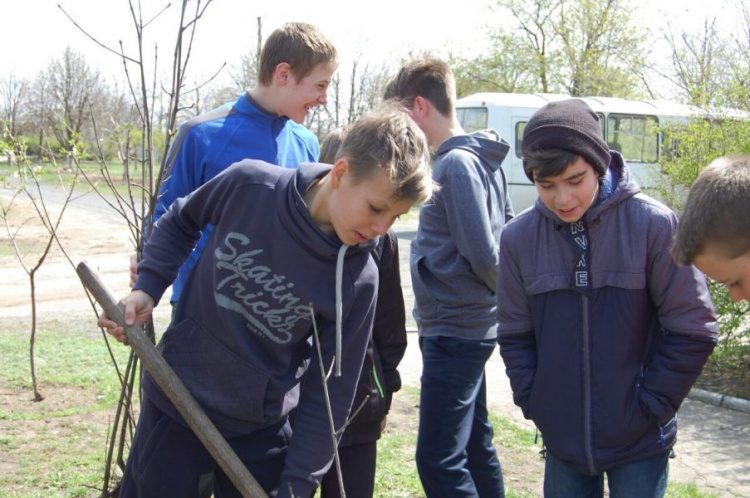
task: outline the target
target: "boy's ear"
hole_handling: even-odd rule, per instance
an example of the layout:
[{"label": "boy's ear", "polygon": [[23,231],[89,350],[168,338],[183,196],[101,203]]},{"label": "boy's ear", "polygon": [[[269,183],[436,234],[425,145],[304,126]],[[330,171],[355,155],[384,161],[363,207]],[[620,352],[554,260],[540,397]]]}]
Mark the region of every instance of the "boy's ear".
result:
[{"label": "boy's ear", "polygon": [[275,81],[278,86],[284,86],[290,83],[294,82],[294,76],[289,63],[283,62],[277,65],[275,69],[274,76]]},{"label": "boy's ear", "polygon": [[343,157],[337,160],[333,166],[331,173],[331,184],[334,189],[339,187],[344,177],[349,171],[350,166],[347,159]]},{"label": "boy's ear", "polygon": [[426,117],[429,112],[429,108],[430,102],[422,96],[417,96],[414,100],[411,111],[414,117]]}]

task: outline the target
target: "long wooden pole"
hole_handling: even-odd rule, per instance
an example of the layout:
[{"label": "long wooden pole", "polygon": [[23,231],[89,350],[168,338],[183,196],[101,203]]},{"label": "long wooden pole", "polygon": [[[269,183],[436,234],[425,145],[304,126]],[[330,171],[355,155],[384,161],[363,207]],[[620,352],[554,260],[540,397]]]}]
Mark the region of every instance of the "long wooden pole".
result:
[{"label": "long wooden pole", "polygon": [[122,307],[101,280],[98,274],[82,261],[77,267],[77,272],[83,284],[91,293],[110,319],[125,327],[126,335],[130,345],[145,367],[185,420],[193,431],[242,495],[247,498],[268,498],[266,493],[224,439],[185,386],[144,333],[140,325],[125,326]]}]

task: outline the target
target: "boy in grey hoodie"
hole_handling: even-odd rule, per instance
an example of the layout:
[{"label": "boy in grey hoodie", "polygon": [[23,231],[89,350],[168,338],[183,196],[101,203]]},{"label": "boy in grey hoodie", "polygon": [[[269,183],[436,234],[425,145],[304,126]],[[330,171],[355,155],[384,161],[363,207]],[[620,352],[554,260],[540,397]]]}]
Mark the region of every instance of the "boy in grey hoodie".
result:
[{"label": "boy in grey hoodie", "polygon": [[436,153],[432,179],[442,188],[433,200],[422,207],[416,239],[412,242],[410,263],[415,302],[414,316],[418,324],[423,362],[420,402],[420,422],[416,454],[419,475],[428,497],[502,497],[504,492],[501,466],[492,444],[493,428],[488,420],[484,368],[496,345],[496,285],[500,232],[513,213],[501,164],[509,148],[493,129],[466,135],[455,115],[455,81],[449,67],[441,61],[426,57],[404,66],[386,90],[386,98],[398,98],[409,110]]}]

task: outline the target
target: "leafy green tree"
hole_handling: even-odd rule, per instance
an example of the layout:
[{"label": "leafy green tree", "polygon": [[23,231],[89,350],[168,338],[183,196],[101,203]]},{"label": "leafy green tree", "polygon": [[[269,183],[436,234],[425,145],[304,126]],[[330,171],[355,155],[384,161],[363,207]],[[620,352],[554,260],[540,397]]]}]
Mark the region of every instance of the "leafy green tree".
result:
[{"label": "leafy green tree", "polygon": [[[745,119],[736,119],[726,115],[719,114],[706,117],[697,117],[691,124],[674,126],[663,131],[673,145],[672,153],[662,159],[661,164],[667,182],[662,186],[661,197],[679,213],[682,209],[689,189],[702,169],[718,157],[750,153],[750,115]],[[750,329],[747,324],[747,318],[750,313],[750,308],[747,303],[733,303],[725,286],[709,281],[709,287],[719,319],[720,341],[714,361],[718,362],[720,368],[730,365],[737,365],[742,369],[746,357],[750,359],[750,346],[746,343],[750,337]]]},{"label": "leafy green tree", "polygon": [[448,61],[456,78],[456,89],[458,98],[480,92],[531,93],[539,90],[532,69],[533,61],[526,58],[507,57],[507,53],[513,54],[522,53],[526,48],[522,39],[506,34],[500,34],[492,39],[492,48],[486,53],[473,60],[469,60],[454,56],[449,56]]},{"label": "leafy green tree", "polygon": [[492,47],[488,54],[453,64],[459,68],[457,82],[460,94],[482,91],[566,93],[576,96],[595,95],[605,96],[637,97],[644,93],[641,79],[646,63],[644,57],[649,34],[636,24],[634,7],[625,0],[496,0],[497,21],[490,21]]},{"label": "leafy green tree", "polygon": [[716,18],[707,18],[698,32],[676,30],[674,25],[668,22],[663,36],[669,48],[669,69],[659,73],[676,86],[680,99],[690,104],[706,109],[727,108],[750,109],[750,26],[750,6],[747,0],[740,0],[737,5],[738,30],[729,30],[725,27],[720,27]]}]

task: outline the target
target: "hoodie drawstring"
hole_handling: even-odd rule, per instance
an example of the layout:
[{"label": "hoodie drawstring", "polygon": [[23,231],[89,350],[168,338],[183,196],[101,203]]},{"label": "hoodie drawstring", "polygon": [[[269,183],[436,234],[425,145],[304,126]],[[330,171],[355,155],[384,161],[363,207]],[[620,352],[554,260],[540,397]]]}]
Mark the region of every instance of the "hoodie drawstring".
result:
[{"label": "hoodie drawstring", "polygon": [[340,248],[338,253],[336,269],[336,289],[335,293],[336,301],[336,335],[335,368],[334,374],[337,378],[341,376],[342,325],[342,303],[343,299],[342,294],[343,265],[345,254],[349,246],[344,244]]}]

